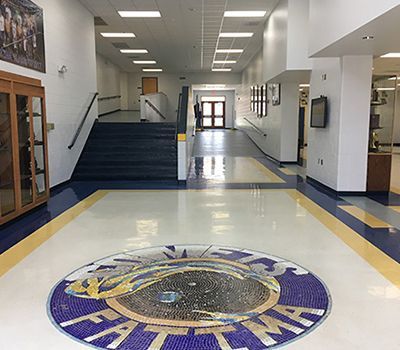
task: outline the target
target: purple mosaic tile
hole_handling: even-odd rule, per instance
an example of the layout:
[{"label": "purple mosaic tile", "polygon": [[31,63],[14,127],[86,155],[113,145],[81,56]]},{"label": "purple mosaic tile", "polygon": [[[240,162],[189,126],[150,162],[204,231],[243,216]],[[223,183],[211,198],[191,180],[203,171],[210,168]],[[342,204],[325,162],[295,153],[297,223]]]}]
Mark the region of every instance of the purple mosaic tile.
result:
[{"label": "purple mosaic tile", "polygon": [[65,334],[82,343],[99,349],[136,350],[158,349],[163,350],[232,350],[238,349],[264,350],[290,343],[308,334],[326,319],[330,311],[331,301],[328,290],[318,277],[294,263],[261,252],[215,246],[199,246],[194,245],[149,248],[108,257],[83,267],[61,281],[51,292],[48,303],[48,313],[55,326]]}]

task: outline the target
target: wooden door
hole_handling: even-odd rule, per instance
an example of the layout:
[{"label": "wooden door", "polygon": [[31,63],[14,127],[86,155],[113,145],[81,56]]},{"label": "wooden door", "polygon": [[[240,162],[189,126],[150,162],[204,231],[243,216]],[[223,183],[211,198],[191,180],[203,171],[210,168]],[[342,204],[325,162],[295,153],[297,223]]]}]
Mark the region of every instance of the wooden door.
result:
[{"label": "wooden door", "polygon": [[207,102],[202,102],[203,127],[210,129],[221,129],[225,128],[225,102],[205,101]]},{"label": "wooden door", "polygon": [[145,95],[154,93],[158,93],[158,78],[156,77],[143,77],[142,80],[142,94]]}]

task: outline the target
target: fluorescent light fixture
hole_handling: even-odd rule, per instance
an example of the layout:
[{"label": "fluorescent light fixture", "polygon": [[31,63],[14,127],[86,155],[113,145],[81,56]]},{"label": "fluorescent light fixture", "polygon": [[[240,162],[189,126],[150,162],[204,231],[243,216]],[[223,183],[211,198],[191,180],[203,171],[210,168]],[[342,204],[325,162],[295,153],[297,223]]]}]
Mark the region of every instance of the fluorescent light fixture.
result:
[{"label": "fluorescent light fixture", "polygon": [[218,49],[217,48],[216,53],[243,53],[244,50],[242,49]]},{"label": "fluorescent light fixture", "polygon": [[243,32],[233,33],[235,32],[230,33],[226,32],[228,33],[221,33],[220,32],[219,37],[226,38],[249,38],[253,37],[254,33],[248,32]]},{"label": "fluorescent light fixture", "polygon": [[158,11],[118,11],[118,12],[121,17],[128,18],[157,18],[161,17],[161,13]]},{"label": "fluorescent light fixture", "polygon": [[155,68],[153,69],[144,69],[141,71],[146,72],[161,72],[164,70],[159,68]]},{"label": "fluorescent light fixture", "polygon": [[310,87],[310,84],[300,84],[299,86],[303,88],[306,87]]},{"label": "fluorescent light fixture", "polygon": [[213,64],[235,64],[238,62],[234,60],[219,61],[217,60],[213,62],[215,63]]},{"label": "fluorescent light fixture", "polygon": [[212,71],[215,72],[228,72],[232,71],[232,68],[213,68]]},{"label": "fluorescent light fixture", "polygon": [[102,32],[104,33],[100,33],[103,37],[108,38],[134,38],[136,37],[134,33],[110,33]]},{"label": "fluorescent light fixture", "polygon": [[396,89],[394,88],[377,88],[377,91],[393,91]]},{"label": "fluorescent light fixture", "polygon": [[266,15],[266,11],[225,11],[224,16],[225,17],[263,17]]},{"label": "fluorescent light fixture", "polygon": [[132,54],[130,53],[135,54],[144,54],[148,53],[148,50],[144,49],[121,49],[120,52],[123,53]]},{"label": "fluorescent light fixture", "polygon": [[136,64],[140,65],[141,64],[156,64],[157,62],[153,60],[134,60],[133,63]]},{"label": "fluorescent light fixture", "polygon": [[388,53],[386,54],[381,56],[381,58],[400,58],[400,53]]},{"label": "fluorescent light fixture", "polygon": [[397,80],[397,77],[392,77],[387,80],[394,81],[392,80]]}]

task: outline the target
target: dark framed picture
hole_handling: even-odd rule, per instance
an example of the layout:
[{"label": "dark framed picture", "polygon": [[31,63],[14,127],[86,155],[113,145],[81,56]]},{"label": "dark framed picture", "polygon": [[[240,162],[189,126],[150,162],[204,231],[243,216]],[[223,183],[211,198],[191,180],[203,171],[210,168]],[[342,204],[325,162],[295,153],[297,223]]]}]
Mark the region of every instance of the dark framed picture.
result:
[{"label": "dark framed picture", "polygon": [[272,105],[276,106],[281,104],[281,85],[277,83],[272,83],[274,84],[270,84],[270,86]]},{"label": "dark framed picture", "polygon": [[268,113],[267,106],[268,108],[268,93],[267,86],[266,84],[262,86],[262,100],[261,105],[262,110],[261,117],[267,117]]},{"label": "dark framed picture", "polygon": [[28,68],[42,72],[46,72],[45,61],[44,28],[43,21],[43,10],[38,6],[29,0],[0,0],[0,60],[6,61],[15,64]]}]

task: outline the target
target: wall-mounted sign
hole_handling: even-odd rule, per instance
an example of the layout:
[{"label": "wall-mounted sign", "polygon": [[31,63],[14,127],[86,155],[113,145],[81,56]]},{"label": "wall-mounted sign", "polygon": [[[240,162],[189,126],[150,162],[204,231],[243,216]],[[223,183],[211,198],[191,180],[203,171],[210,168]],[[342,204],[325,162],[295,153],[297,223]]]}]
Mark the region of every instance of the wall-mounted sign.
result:
[{"label": "wall-mounted sign", "polygon": [[44,39],[43,16],[43,10],[31,1],[27,0],[0,0],[0,60],[2,60],[45,73],[45,54]]}]

